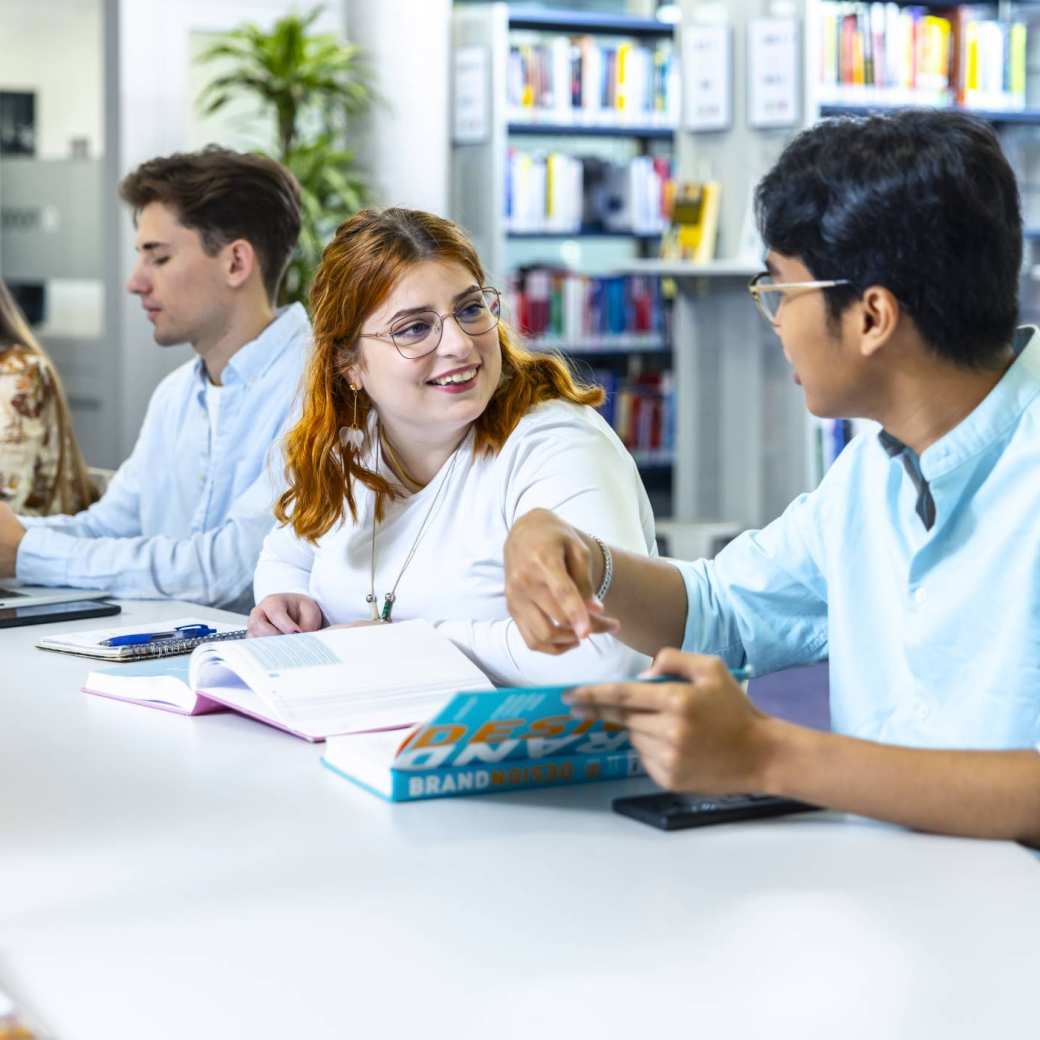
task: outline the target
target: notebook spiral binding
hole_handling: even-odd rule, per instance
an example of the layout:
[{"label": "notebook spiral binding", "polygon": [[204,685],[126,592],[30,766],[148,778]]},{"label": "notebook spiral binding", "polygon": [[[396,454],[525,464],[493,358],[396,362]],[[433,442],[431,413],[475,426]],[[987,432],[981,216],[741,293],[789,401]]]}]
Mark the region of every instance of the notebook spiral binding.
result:
[{"label": "notebook spiral binding", "polygon": [[119,655],[120,660],[163,657],[188,653],[197,646],[205,643],[245,638],[248,632],[243,629],[199,637],[166,640],[124,647]]}]

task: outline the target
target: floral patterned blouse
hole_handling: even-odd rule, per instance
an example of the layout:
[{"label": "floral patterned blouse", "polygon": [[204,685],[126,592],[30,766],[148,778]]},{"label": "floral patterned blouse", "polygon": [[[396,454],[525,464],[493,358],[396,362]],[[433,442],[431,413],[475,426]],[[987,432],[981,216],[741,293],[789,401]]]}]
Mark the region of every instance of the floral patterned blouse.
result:
[{"label": "floral patterned blouse", "polygon": [[[76,454],[71,432],[65,434],[67,442],[63,453],[55,375],[46,360],[34,352],[17,344],[0,348],[0,501],[6,502],[18,513],[33,515],[77,512],[89,504],[76,489],[71,460]],[[60,469],[63,487],[56,487]]]}]

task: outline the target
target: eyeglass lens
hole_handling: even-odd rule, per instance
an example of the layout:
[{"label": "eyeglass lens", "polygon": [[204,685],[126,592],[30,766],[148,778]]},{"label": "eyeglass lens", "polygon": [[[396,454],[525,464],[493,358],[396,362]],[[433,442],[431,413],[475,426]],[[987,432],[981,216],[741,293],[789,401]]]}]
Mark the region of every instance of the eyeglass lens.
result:
[{"label": "eyeglass lens", "polygon": [[[765,291],[754,294],[755,301],[759,308],[770,321],[775,321],[779,313],[780,307],[783,301],[783,292],[778,292]],[[774,279],[769,274],[756,279],[755,286],[765,288],[774,284]]]},{"label": "eyeglass lens", "polygon": [[[395,345],[403,355],[417,357],[436,349],[440,342],[443,332],[443,320],[436,312],[430,311],[411,315],[389,330]],[[498,324],[500,313],[500,300],[498,292],[492,289],[485,289],[461,304],[452,314],[462,330],[470,335],[478,335],[490,331]]]}]

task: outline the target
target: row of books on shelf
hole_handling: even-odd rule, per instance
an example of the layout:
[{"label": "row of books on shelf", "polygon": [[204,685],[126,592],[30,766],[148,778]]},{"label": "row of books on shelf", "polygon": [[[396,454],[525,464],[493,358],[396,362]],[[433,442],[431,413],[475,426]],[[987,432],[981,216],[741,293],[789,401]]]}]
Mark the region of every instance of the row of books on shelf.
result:
[{"label": "row of books on shelf", "polygon": [[516,32],[511,35],[507,72],[507,102],[510,122],[570,125],[626,125],[675,127],[678,123],[679,83],[678,59],[670,37],[650,45],[632,41],[613,41],[590,36],[545,35]]},{"label": "row of books on shelf", "polygon": [[507,154],[504,222],[507,232],[546,233],[579,233],[583,231],[601,231],[640,234],[661,234],[668,225],[674,191],[671,162],[665,157],[637,156],[626,162],[615,162],[592,156],[578,156],[557,152],[530,152],[511,147]]},{"label": "row of books on shelf", "polygon": [[598,338],[628,335],[661,337],[665,333],[666,317],[659,278],[638,275],[593,276],[555,268],[535,267],[518,269],[511,277],[507,289],[507,308],[518,328],[527,336],[555,338],[563,344],[585,342]]},{"label": "row of books on shelf", "polygon": [[886,3],[823,2],[820,6],[820,103],[956,104],[971,108],[1006,111],[1023,110],[1027,104],[1027,49],[1032,30],[1024,20],[999,20],[997,4],[976,4],[933,8]]},{"label": "row of books on shelf", "polygon": [[674,455],[675,439],[675,398],[674,381],[671,372],[645,372],[633,378],[620,375],[608,369],[593,370],[592,379],[606,391],[606,398],[599,411],[640,463],[668,463]]}]

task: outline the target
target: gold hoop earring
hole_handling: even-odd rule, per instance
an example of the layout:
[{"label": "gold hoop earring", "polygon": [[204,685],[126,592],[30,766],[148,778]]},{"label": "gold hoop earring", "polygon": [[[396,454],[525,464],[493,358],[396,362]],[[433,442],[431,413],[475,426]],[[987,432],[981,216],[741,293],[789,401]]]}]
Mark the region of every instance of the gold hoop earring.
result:
[{"label": "gold hoop earring", "polygon": [[339,437],[341,445],[356,454],[360,452],[364,442],[365,436],[364,432],[358,425],[358,419],[357,412],[359,387],[352,384],[348,384],[353,394],[353,416],[351,425],[342,427],[339,431]]}]

